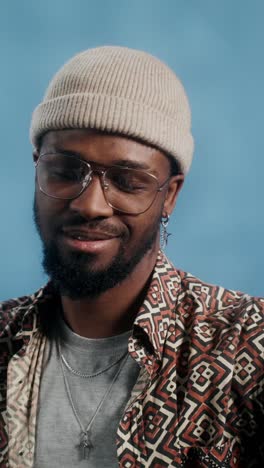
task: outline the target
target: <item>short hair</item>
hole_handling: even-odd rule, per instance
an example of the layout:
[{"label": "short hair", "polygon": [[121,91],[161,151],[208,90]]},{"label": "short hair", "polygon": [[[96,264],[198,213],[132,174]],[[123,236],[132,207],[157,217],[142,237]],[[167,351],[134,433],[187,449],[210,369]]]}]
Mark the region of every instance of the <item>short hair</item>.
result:
[{"label": "short hair", "polygon": [[169,161],[170,165],[170,175],[171,177],[174,176],[181,174],[183,174],[183,172],[181,168],[181,166],[178,160],[177,160],[172,156],[169,154],[165,153],[165,155]]}]

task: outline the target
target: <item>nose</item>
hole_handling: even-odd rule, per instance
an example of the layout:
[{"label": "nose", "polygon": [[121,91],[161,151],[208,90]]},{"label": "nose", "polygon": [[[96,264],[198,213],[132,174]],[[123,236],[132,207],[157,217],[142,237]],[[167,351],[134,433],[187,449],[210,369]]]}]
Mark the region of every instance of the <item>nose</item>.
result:
[{"label": "nose", "polygon": [[113,215],[113,210],[108,204],[106,200],[99,175],[93,174],[91,180],[89,184],[79,197],[76,198],[71,201],[70,206],[71,210],[79,213],[83,217],[89,219],[93,219],[101,217],[109,217]]}]

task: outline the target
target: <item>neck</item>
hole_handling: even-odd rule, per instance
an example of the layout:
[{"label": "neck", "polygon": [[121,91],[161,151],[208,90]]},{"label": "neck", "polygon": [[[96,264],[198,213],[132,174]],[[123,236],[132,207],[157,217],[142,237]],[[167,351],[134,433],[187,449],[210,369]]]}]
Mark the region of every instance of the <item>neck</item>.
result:
[{"label": "neck", "polygon": [[80,336],[91,338],[101,338],[108,337],[120,334],[131,329],[138,311],[144,299],[152,274],[156,262],[157,254],[157,248],[147,254],[144,257],[135,268],[131,275],[119,284],[95,298],[85,298],[73,300],[65,296],[61,297],[62,306],[64,319],[71,329]]}]

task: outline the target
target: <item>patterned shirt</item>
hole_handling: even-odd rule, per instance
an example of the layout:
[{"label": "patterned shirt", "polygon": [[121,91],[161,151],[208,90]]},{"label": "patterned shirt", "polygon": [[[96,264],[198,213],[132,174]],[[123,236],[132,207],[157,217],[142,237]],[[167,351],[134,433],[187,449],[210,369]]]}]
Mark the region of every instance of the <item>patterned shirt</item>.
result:
[{"label": "patterned shirt", "polygon": [[[176,270],[163,254],[159,253],[156,265],[146,297],[138,313],[129,342],[129,352],[142,368],[119,425],[117,436],[117,454],[120,468],[211,467],[264,467],[263,419],[264,407],[263,389],[264,337],[264,300],[203,283],[189,274]],[[0,307],[0,467],[33,468],[39,390],[43,356],[47,338],[41,326],[43,316],[48,323],[55,308],[57,299],[50,283],[31,296],[4,302]]]}]

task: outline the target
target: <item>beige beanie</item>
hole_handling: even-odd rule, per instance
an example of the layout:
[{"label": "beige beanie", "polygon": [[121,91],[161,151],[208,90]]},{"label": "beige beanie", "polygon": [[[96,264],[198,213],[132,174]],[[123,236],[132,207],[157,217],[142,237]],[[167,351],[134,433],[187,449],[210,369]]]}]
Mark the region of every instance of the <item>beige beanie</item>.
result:
[{"label": "beige beanie", "polygon": [[171,69],[156,58],[144,52],[127,48],[114,46],[105,46],[84,51],[75,56],[60,69],[50,83],[42,102],[34,111],[31,124],[30,135],[33,145],[37,147],[39,138],[49,130],[94,128],[102,131],[111,132],[139,139],[162,150],[176,158],[180,165],[183,172],[187,173],[191,163],[193,152],[193,139],[191,133],[191,115],[187,97],[180,81]]}]

